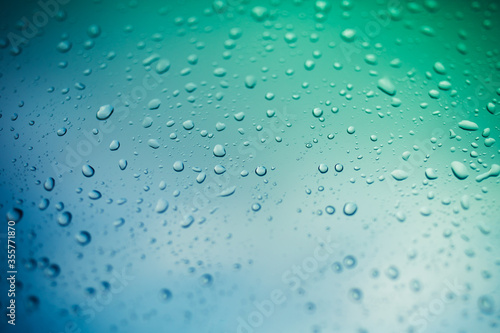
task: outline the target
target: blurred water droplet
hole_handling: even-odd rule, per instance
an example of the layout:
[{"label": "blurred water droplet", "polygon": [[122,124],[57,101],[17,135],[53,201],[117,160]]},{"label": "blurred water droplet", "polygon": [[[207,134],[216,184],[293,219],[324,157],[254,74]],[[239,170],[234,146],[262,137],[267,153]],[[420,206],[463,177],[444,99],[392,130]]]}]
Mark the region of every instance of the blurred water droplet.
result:
[{"label": "blurred water droplet", "polygon": [[76,234],[75,238],[78,243],[83,246],[88,245],[91,241],[91,236],[89,232],[85,231],[81,231],[77,234]]}]

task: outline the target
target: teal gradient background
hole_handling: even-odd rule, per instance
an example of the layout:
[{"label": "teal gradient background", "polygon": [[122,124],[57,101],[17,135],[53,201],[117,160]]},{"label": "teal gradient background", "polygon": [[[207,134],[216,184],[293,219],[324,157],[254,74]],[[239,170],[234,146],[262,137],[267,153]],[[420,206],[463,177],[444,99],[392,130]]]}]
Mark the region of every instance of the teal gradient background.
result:
[{"label": "teal gradient background", "polygon": [[[497,1],[259,1],[255,0],[185,1],[55,1],[2,3],[0,45],[0,135],[2,148],[0,211],[6,223],[15,207],[24,213],[16,226],[18,275],[16,328],[0,321],[1,332],[365,332],[498,332],[500,322],[499,177],[474,180],[499,162],[499,143],[485,144],[486,136],[499,142],[500,48],[499,5]],[[6,306],[6,227],[4,222],[0,278],[2,314]],[[166,73],[156,73],[157,60],[145,65],[144,60],[155,54],[171,63]],[[397,90],[392,97],[376,87],[380,78],[389,78]],[[469,177],[460,181],[450,168],[453,161],[463,162]],[[100,106],[112,104],[115,112],[105,121],[95,118]],[[83,247],[75,238],[82,231],[90,232],[91,242]],[[465,119],[478,125],[477,131],[463,130],[458,124]],[[63,212],[71,212],[71,223],[64,227],[57,222]],[[342,211],[346,203],[356,203],[357,211],[351,216]],[[82,166],[89,164],[96,170],[92,178],[82,175]],[[346,28],[357,31],[352,42],[340,36]],[[56,48],[61,41],[71,41],[71,50],[62,53]],[[156,209],[159,199],[168,201],[168,209],[160,214]],[[49,177],[55,178],[55,188],[48,192],[43,185]],[[398,182],[390,173],[402,169],[407,178]],[[102,33],[95,37],[88,34],[89,26],[98,25]],[[226,156],[213,156],[217,144],[225,146]],[[153,98],[162,101],[156,110],[147,106]],[[245,86],[247,76],[255,77],[255,88]],[[445,65],[445,74],[434,70],[436,61]],[[98,190],[103,196],[95,201],[87,193]],[[113,139],[121,142],[118,151],[109,150]],[[177,173],[172,166],[182,160],[185,169]],[[427,168],[433,168],[437,179],[425,177]],[[186,119],[195,122],[192,130],[182,127]],[[214,166],[223,165],[227,172],[216,175]],[[38,207],[43,198],[51,202],[45,210]],[[255,173],[260,165],[268,170],[263,177]],[[148,145],[151,138],[159,143],[157,150]],[[207,175],[203,183],[196,180],[201,171]],[[329,166],[325,174],[318,170],[320,163]],[[313,115],[315,107],[323,110],[321,118]],[[49,265],[58,265],[60,272],[54,275]],[[286,42],[289,33],[295,34],[296,42]],[[431,98],[430,90],[439,90],[439,98]],[[121,159],[128,161],[124,171],[118,166]],[[452,84],[449,89],[438,84],[444,80]],[[225,75],[215,75],[223,67]]]}]

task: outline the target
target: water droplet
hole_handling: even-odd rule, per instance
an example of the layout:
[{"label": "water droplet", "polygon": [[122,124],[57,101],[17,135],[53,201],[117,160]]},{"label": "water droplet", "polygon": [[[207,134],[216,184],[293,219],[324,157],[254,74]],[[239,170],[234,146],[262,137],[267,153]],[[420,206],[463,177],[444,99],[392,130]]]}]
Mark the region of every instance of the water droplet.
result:
[{"label": "water droplet", "polygon": [[117,140],[112,140],[112,141],[109,146],[109,148],[111,151],[115,151],[119,149],[120,145],[119,141]]},{"label": "water droplet", "polygon": [[212,285],[213,283],[213,276],[207,273],[205,274],[203,274],[200,278],[200,284],[205,287],[208,287]]},{"label": "water droplet", "polygon": [[255,173],[259,176],[263,176],[266,175],[267,171],[267,169],[263,166],[259,166],[255,169]]},{"label": "water droplet", "polygon": [[350,288],[349,294],[352,300],[356,302],[360,302],[362,300],[363,296],[363,294],[361,290],[357,288],[352,288],[351,290]]},{"label": "water droplet", "polygon": [[335,164],[334,168],[336,172],[342,172],[344,168],[342,164],[338,163],[336,164]]},{"label": "water droplet", "polygon": [[191,215],[187,215],[180,224],[182,228],[188,228],[193,224],[195,220],[193,216]]},{"label": "water droplet", "polygon": [[246,76],[244,81],[245,85],[247,88],[252,89],[256,86],[257,80],[253,75],[249,75],[247,76]]},{"label": "water droplet", "polygon": [[214,76],[219,77],[224,77],[227,73],[226,69],[222,68],[223,67],[220,67],[216,68],[213,72]]},{"label": "water droplet", "polygon": [[436,62],[433,67],[436,73],[441,74],[446,74],[446,69],[444,65],[440,62]]},{"label": "water droplet", "polygon": [[496,164],[492,164],[492,165],[489,171],[486,172],[477,176],[476,179],[477,182],[480,182],[490,177],[496,177],[500,175],[500,165]]},{"label": "water droplet", "polygon": [[421,289],[421,284],[419,280],[414,279],[412,280],[411,280],[409,285],[411,290],[415,292],[419,292]]},{"label": "water droplet", "polygon": [[88,192],[88,197],[93,200],[97,200],[101,198],[102,196],[102,195],[99,191],[95,190],[91,190],[93,191]]},{"label": "water droplet", "polygon": [[350,42],[354,41],[354,40],[356,36],[356,31],[353,29],[346,29],[341,32],[341,38],[346,42]]},{"label": "water droplet", "polygon": [[173,165],[173,167],[174,171],[179,172],[183,171],[184,169],[184,165],[182,161],[175,161]]},{"label": "water droplet", "polygon": [[50,278],[55,278],[60,275],[61,270],[58,264],[50,264],[44,271],[45,275]]},{"label": "water droplet", "polygon": [[459,122],[458,126],[462,129],[470,131],[474,131],[478,130],[479,126],[475,123],[471,121],[465,120],[463,120]]},{"label": "water droplet", "polygon": [[297,40],[297,35],[295,33],[291,32],[287,32],[284,37],[286,43],[289,44],[295,43]]},{"label": "water droplet", "polygon": [[325,210],[327,214],[331,215],[334,214],[335,210],[335,208],[333,206],[329,205],[330,206],[326,206]]},{"label": "water droplet", "polygon": [[306,60],[304,64],[304,68],[309,71],[313,70],[315,66],[315,62],[312,60]]},{"label": "water droplet", "polygon": [[17,208],[13,208],[9,210],[6,215],[8,221],[12,221],[16,222],[16,223],[20,221],[23,216],[23,212],[21,209]]},{"label": "water droplet", "polygon": [[187,120],[183,122],[183,126],[185,130],[190,130],[194,128],[194,122],[191,120]]},{"label": "water droplet", "polygon": [[53,190],[55,186],[55,182],[54,178],[50,177],[44,182],[44,189],[48,191],[52,191]]},{"label": "water droplet", "polygon": [[153,119],[150,117],[145,117],[143,120],[142,125],[144,128],[148,128],[152,126],[153,122]]},{"label": "water droplet", "polygon": [[225,149],[222,145],[218,144],[214,147],[213,152],[214,156],[218,157],[222,157],[226,155],[226,153]]},{"label": "water droplet", "polygon": [[72,214],[69,212],[65,211],[65,212],[59,214],[57,218],[57,221],[59,225],[64,227],[69,225],[71,223],[72,219]]},{"label": "water droplet", "polygon": [[491,113],[491,114],[495,114],[496,109],[496,105],[494,103],[490,102],[489,102],[486,107],[487,111]]},{"label": "water droplet", "polygon": [[77,234],[76,234],[75,238],[78,243],[83,246],[88,245],[91,241],[91,236],[89,232],[85,231],[81,231]]},{"label": "water droplet", "polygon": [[159,142],[157,141],[159,140],[153,139],[149,139],[148,142],[149,147],[153,148],[154,149],[158,149],[160,146]]},{"label": "water droplet", "polygon": [[148,108],[151,110],[155,110],[159,108],[161,104],[161,100],[156,98],[151,100],[148,103]]},{"label": "water droplet", "polygon": [[216,124],[216,130],[220,132],[221,131],[223,131],[226,127],[226,125],[224,123],[218,122]]},{"label": "water droplet", "polygon": [[96,38],[100,36],[101,32],[101,28],[97,25],[93,24],[87,28],[87,32],[88,36],[92,38]]},{"label": "water droplet", "polygon": [[226,197],[230,196],[235,193],[236,187],[237,186],[234,186],[227,188],[222,191],[219,195],[221,197]]},{"label": "water droplet", "polygon": [[251,207],[254,212],[256,212],[260,210],[261,209],[261,205],[258,203],[254,203]]},{"label": "water droplet", "polygon": [[214,168],[214,172],[219,175],[224,173],[226,172],[226,168],[224,166],[220,165],[216,165]]},{"label": "water droplet", "polygon": [[396,94],[396,88],[390,79],[386,77],[379,79],[378,82],[377,87],[382,91],[387,94],[392,96]]},{"label": "water droplet", "polygon": [[318,170],[322,173],[326,173],[328,170],[328,166],[325,164],[321,164],[318,166]]},{"label": "water droplet", "polygon": [[314,313],[316,311],[316,307],[315,303],[311,302],[307,302],[305,305],[305,310],[306,308],[307,313]]},{"label": "water droplet", "polygon": [[72,44],[70,41],[64,40],[65,41],[61,41],[56,47],[57,51],[61,52],[59,53],[65,53],[72,49]]},{"label": "water droplet", "polygon": [[206,173],[204,172],[200,172],[196,178],[196,181],[200,184],[204,182],[206,178]]},{"label": "water droplet", "polygon": [[357,205],[356,204],[352,202],[349,202],[345,204],[343,208],[343,211],[345,215],[350,216],[356,213],[357,209]]},{"label": "water droplet", "polygon": [[119,162],[119,167],[121,170],[125,170],[128,164],[127,160],[123,159],[120,159]]},{"label": "water droplet", "polygon": [[45,198],[41,199],[41,200],[38,206],[38,207],[40,210],[44,210],[47,209],[50,203],[50,201],[48,199]]},{"label": "water droplet", "polygon": [[118,228],[119,227],[123,226],[125,223],[125,219],[123,218],[120,218],[116,219],[113,223],[114,227]]},{"label": "water droplet", "polygon": [[155,207],[155,212],[160,214],[165,212],[168,209],[169,205],[168,201],[162,198],[159,198]]},{"label": "water droplet", "polygon": [[245,113],[243,112],[238,112],[240,113],[236,113],[234,116],[235,120],[240,121],[242,121],[245,117]]},{"label": "water droplet", "polygon": [[395,180],[400,181],[407,179],[409,175],[408,174],[407,172],[398,169],[391,172],[391,175]]},{"label": "water droplet", "polygon": [[452,85],[449,81],[443,80],[444,81],[440,81],[438,84],[439,89],[447,91],[447,90],[451,89]]},{"label": "water droplet", "polygon": [[161,301],[166,302],[170,301],[172,298],[172,293],[169,289],[165,289],[165,288],[160,290],[159,295]]},{"label": "water droplet", "polygon": [[425,171],[425,175],[429,180],[433,180],[438,178],[438,177],[433,168],[427,168]]},{"label": "water droplet", "polygon": [[114,107],[110,105],[104,105],[100,107],[96,114],[96,118],[99,120],[105,120],[109,118],[112,114],[114,110]]},{"label": "water droplet", "polygon": [[398,278],[399,276],[399,270],[394,266],[389,266],[385,272],[385,273],[387,277],[394,280]]},{"label": "water droplet", "polygon": [[28,312],[32,312],[37,310],[39,307],[40,302],[38,297],[33,295],[31,295],[27,297],[25,307]]},{"label": "water droplet", "polygon": [[314,108],[312,111],[313,116],[319,118],[317,117],[321,117],[323,114],[323,110],[319,108]]},{"label": "water droplet", "polygon": [[268,9],[266,7],[260,6],[256,6],[252,8],[251,15],[255,21],[260,22],[264,20],[268,17],[269,13]]},{"label": "water droplet", "polygon": [[94,175],[95,171],[93,167],[87,164],[82,166],[82,172],[85,177],[92,177]]},{"label": "water droplet", "polygon": [[495,306],[494,301],[492,297],[488,295],[484,295],[478,298],[478,306],[481,312],[486,315],[490,315],[494,313],[494,310]]},{"label": "water droplet", "polygon": [[331,266],[332,270],[336,273],[341,273],[343,271],[343,267],[341,263],[339,262],[333,262]]},{"label": "water droplet", "polygon": [[355,268],[357,264],[357,261],[355,257],[351,255],[347,255],[343,260],[343,263],[346,268],[351,269]]},{"label": "water droplet", "polygon": [[170,68],[170,61],[166,59],[160,59],[157,64],[155,68],[155,71],[159,74],[163,74],[169,70]]}]

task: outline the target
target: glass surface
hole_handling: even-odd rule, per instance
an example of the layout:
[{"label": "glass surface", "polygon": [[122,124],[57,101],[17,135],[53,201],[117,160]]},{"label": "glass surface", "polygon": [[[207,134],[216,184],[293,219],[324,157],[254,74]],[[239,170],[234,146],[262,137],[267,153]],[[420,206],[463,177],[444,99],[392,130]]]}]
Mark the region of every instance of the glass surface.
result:
[{"label": "glass surface", "polygon": [[[23,0],[1,2],[0,38],[0,212],[4,221],[1,228],[0,301],[2,314],[9,315],[11,299],[15,299],[15,327],[12,316],[2,316],[0,331],[62,333],[95,332],[325,333],[330,332],[383,333],[491,333],[500,331],[500,176],[499,140],[500,130],[500,4],[496,1],[226,0],[202,1]],[[8,268],[9,239],[16,244],[14,266]]]}]

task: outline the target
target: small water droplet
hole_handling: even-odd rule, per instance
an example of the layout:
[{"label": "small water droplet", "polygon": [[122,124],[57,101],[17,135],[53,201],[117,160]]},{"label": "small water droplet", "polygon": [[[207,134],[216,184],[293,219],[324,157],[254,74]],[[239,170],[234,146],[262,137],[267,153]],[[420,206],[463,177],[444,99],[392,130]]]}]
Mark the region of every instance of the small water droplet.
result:
[{"label": "small water droplet", "polygon": [[75,237],[76,241],[81,245],[83,246],[88,245],[91,241],[91,236],[89,232],[85,231],[80,231]]}]

